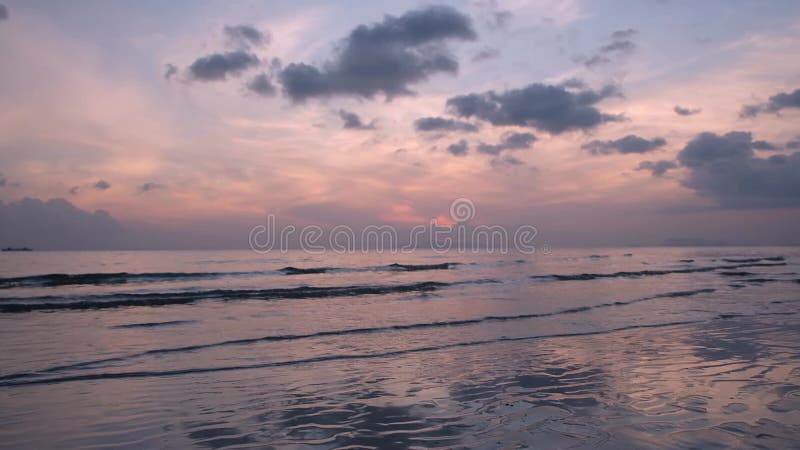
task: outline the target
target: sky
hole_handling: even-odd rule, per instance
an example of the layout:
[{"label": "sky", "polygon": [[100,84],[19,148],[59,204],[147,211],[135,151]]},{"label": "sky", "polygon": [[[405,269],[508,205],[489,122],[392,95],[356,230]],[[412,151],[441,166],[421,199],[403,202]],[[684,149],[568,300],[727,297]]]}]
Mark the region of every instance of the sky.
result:
[{"label": "sky", "polygon": [[249,230],[273,214],[281,224],[362,227],[372,224],[408,228],[434,220],[447,225],[450,205],[457,198],[469,199],[476,208],[472,225],[536,226],[540,241],[554,247],[690,244],[800,245],[800,59],[800,3],[793,1],[649,1],[513,0],[449,2],[185,1],[0,1],[0,245],[58,249],[247,248]]}]

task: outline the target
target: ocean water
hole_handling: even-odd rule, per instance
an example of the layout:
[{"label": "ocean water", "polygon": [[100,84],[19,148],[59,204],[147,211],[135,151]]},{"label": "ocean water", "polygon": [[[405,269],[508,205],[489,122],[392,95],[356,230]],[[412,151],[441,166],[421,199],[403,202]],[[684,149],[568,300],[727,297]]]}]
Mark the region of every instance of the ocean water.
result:
[{"label": "ocean water", "polygon": [[525,448],[800,448],[800,248],[655,248],[560,250],[534,255],[418,251],[411,254],[310,254],[294,252],[261,255],[248,251],[124,252],[37,252],[0,254],[0,448]]}]

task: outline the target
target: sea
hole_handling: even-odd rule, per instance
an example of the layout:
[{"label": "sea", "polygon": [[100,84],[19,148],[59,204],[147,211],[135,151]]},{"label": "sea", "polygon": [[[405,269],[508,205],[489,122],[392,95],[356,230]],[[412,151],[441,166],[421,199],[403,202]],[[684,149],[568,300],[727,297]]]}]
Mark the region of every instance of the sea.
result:
[{"label": "sea", "polygon": [[408,253],[203,251],[3,252],[0,256],[0,449],[76,449],[205,448],[209,449],[460,448],[800,448],[800,248],[791,247],[654,248],[557,249],[533,254],[419,250]]}]

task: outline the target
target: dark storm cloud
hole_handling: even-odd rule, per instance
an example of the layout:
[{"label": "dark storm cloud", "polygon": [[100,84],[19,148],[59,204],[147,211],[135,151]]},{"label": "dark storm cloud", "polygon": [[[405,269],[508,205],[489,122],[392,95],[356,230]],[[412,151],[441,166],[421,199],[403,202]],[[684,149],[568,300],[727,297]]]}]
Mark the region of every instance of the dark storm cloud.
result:
[{"label": "dark storm cloud", "polygon": [[106,190],[110,188],[111,186],[107,181],[103,180],[99,180],[92,186],[96,189],[99,190]]},{"label": "dark storm cloud", "polygon": [[499,144],[490,144],[480,143],[477,148],[479,153],[498,155],[506,150],[523,149],[530,148],[537,138],[531,133],[511,133],[503,136],[503,141]]},{"label": "dark storm cloud", "polygon": [[312,98],[338,95],[371,98],[382,92],[389,100],[393,97],[414,94],[409,85],[426,80],[429,76],[439,73],[457,73],[458,61],[445,45],[447,39],[474,40],[476,35],[469,17],[449,6],[433,6],[411,11],[398,17],[386,15],[381,23],[358,26],[343,40],[336,55],[320,68],[302,63],[292,63],[282,70],[279,77],[288,96],[297,103]]},{"label": "dark storm cloud", "polygon": [[787,155],[773,155],[767,158],[760,158],[755,155],[751,132],[732,132],[722,135],[706,132],[694,137],[678,155],[678,161],[689,170],[687,178],[682,181],[683,186],[694,190],[699,194],[713,199],[723,207],[793,207],[800,206],[800,179],[797,175],[800,171],[800,151]]},{"label": "dark storm cloud", "polygon": [[756,150],[763,150],[770,151],[779,150],[781,149],[777,146],[767,141],[761,140],[757,140],[759,141],[753,141],[752,144],[752,148]]},{"label": "dark storm cloud", "polygon": [[343,128],[346,129],[369,130],[375,130],[374,121],[370,123],[366,124],[362,122],[361,118],[355,113],[341,109],[340,109],[338,113],[340,118],[343,120]]},{"label": "dark storm cloud", "polygon": [[276,93],[276,89],[271,80],[269,76],[265,73],[260,73],[250,80],[246,85],[246,87],[249,91],[261,96],[266,97],[272,96]]},{"label": "dark storm cloud", "polygon": [[679,167],[674,161],[662,160],[657,161],[641,161],[636,170],[646,170],[650,171],[652,176],[660,177],[664,175],[668,170],[673,169]]},{"label": "dark storm cloud", "polygon": [[594,105],[605,98],[618,94],[618,90],[612,86],[608,86],[598,91],[588,89],[575,92],[564,86],[534,83],[522,88],[500,92],[490,91],[482,93],[475,93],[453,97],[447,100],[447,106],[450,112],[457,116],[468,118],[474,117],[497,126],[521,126],[539,129],[554,134],[575,130],[588,130],[606,122],[622,121],[622,117],[601,112]]},{"label": "dark storm cloud", "polygon": [[786,143],[786,148],[789,149],[800,149],[800,140],[793,140],[795,141],[790,141]]},{"label": "dark storm cloud", "polygon": [[709,132],[701,133],[692,140],[686,146],[677,156],[682,165],[692,168],[698,168],[710,163],[727,160],[732,161],[741,161],[753,157],[752,144],[752,135],[748,132],[728,132],[722,136]]},{"label": "dark storm cloud", "polygon": [[241,24],[243,25],[229,26],[224,26],[224,33],[234,45],[240,48],[248,48],[251,46],[262,46],[268,44],[270,39],[269,35],[260,31],[251,25]]},{"label": "dark storm cloud", "polygon": [[740,117],[744,118],[749,117],[754,117],[761,113],[777,113],[786,108],[800,108],[800,88],[790,93],[779,93],[769,98],[767,102],[761,104],[751,105],[745,105],[740,112]]},{"label": "dark storm cloud", "polygon": [[667,144],[665,139],[658,137],[650,140],[634,135],[627,135],[626,137],[611,141],[603,141],[595,140],[582,145],[581,148],[588,151],[594,155],[606,155],[614,153],[627,154],[635,153],[640,154],[653,151]]},{"label": "dark storm cloud", "polygon": [[124,231],[120,224],[105,211],[99,210],[92,213],[77,208],[65,199],[52,199],[45,202],[39,199],[25,198],[24,199],[6,204],[0,201],[0,246],[27,246],[36,249],[91,249],[118,246],[123,237]]},{"label": "dark storm cloud", "polygon": [[636,44],[630,39],[638,32],[633,29],[614,31],[610,36],[611,42],[600,47],[593,55],[586,57],[577,57],[575,61],[582,62],[587,68],[592,68],[612,62],[612,58],[618,55],[632,54],[636,49]]},{"label": "dark storm cloud", "polygon": [[6,20],[10,17],[9,16],[8,10],[6,6],[2,4],[0,4],[0,20]]},{"label": "dark storm cloud", "polygon": [[138,192],[143,194],[144,193],[150,192],[156,190],[163,189],[167,186],[157,183],[153,182],[147,182],[149,183],[145,183],[138,188]]},{"label": "dark storm cloud", "polygon": [[7,184],[7,180],[1,173],[0,175],[0,188],[5,187]]},{"label": "dark storm cloud", "polygon": [[473,55],[472,60],[474,62],[478,62],[496,58],[500,56],[500,52],[498,49],[494,48],[487,47],[479,51]]},{"label": "dark storm cloud", "polygon": [[240,50],[229,52],[212,54],[199,58],[190,65],[188,69],[190,76],[194,79],[201,81],[221,81],[226,79],[229,75],[234,76],[238,75],[244,71],[258,65],[259,61],[258,57],[254,54]]},{"label": "dark storm cloud", "polygon": [[475,125],[471,123],[462,121],[438,117],[426,117],[415,120],[414,126],[417,131],[427,132],[428,131],[440,131],[447,132],[451,131],[472,132],[477,132],[479,128]]},{"label": "dark storm cloud", "polygon": [[452,144],[447,147],[447,151],[451,153],[452,155],[457,156],[465,156],[468,152],[468,144],[465,139],[460,141]]},{"label": "dark storm cloud", "polygon": [[679,115],[684,116],[688,116],[700,113],[702,109],[696,108],[698,109],[687,108],[676,105],[673,109],[674,112]]},{"label": "dark storm cloud", "polygon": [[166,63],[168,64],[165,64],[164,79],[168,81],[175,75],[176,75],[178,71],[178,67],[170,63]]}]

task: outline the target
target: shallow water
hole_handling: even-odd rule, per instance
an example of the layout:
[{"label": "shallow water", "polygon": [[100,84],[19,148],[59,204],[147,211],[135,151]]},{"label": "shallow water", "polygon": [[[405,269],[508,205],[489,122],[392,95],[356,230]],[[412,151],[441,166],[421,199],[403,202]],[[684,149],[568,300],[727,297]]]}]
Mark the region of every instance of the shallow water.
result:
[{"label": "shallow water", "polygon": [[296,252],[261,255],[250,252],[40,252],[0,254],[0,448],[126,448],[161,447],[239,448],[368,447],[512,448],[519,445],[542,447],[796,448],[800,446],[800,287],[799,248],[715,248],[558,250],[546,255],[447,253],[312,255]]}]

